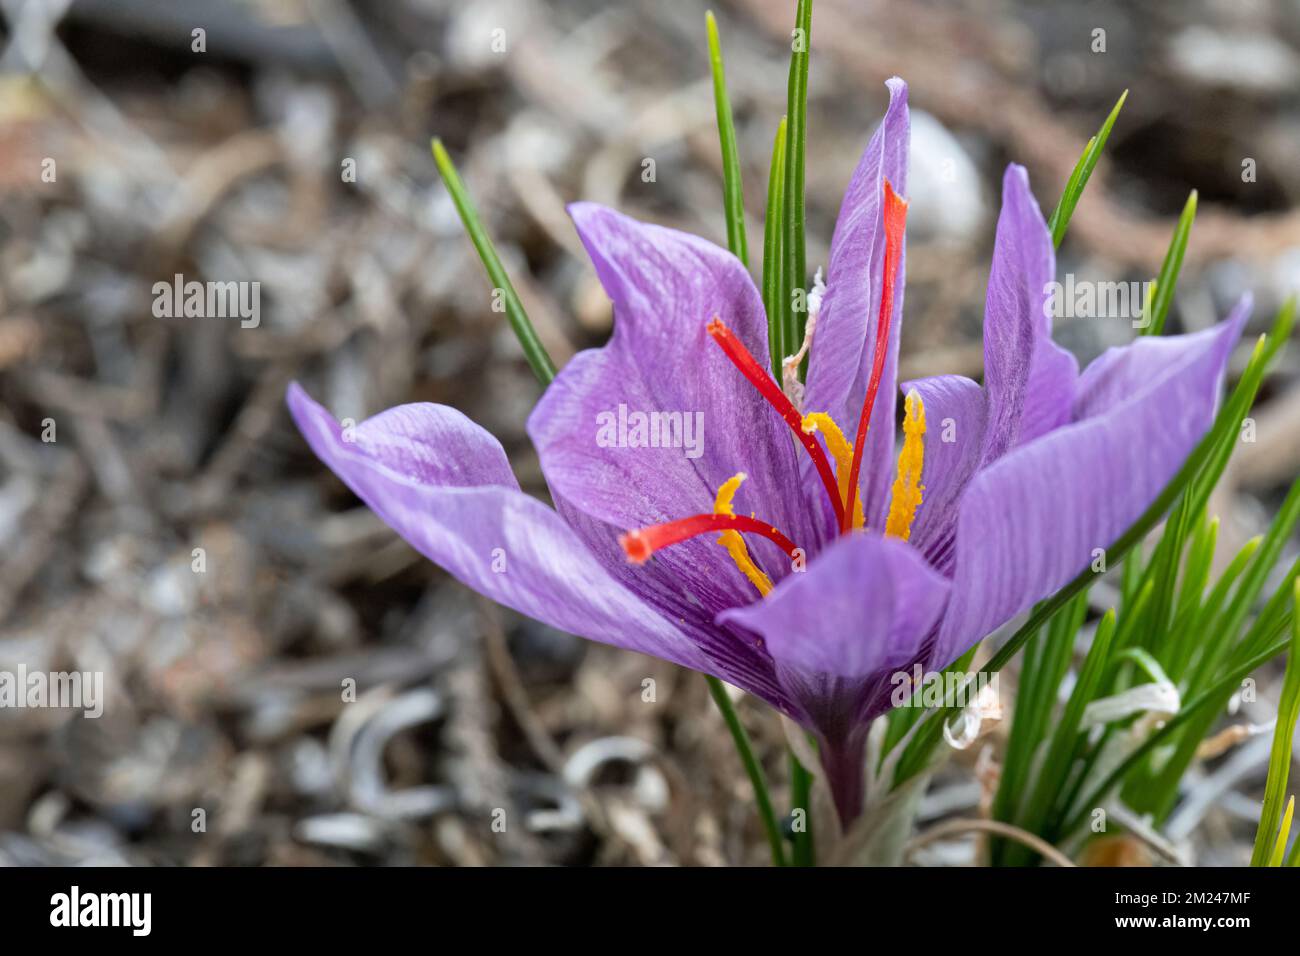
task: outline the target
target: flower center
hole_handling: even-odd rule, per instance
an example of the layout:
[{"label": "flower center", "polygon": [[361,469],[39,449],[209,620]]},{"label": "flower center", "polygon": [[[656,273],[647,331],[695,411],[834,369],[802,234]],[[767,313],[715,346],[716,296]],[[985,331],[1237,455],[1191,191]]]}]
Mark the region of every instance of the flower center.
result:
[{"label": "flower center", "polygon": [[[810,434],[815,431],[821,432],[826,440],[828,450],[837,463],[835,468],[840,498],[845,502],[849,501],[848,489],[854,449],[847,441],[838,425],[829,414],[819,412],[805,415],[802,421],[802,430]],[[861,529],[864,525],[864,515],[861,500],[854,500],[852,528]]]},{"label": "flower center", "polygon": [[[881,295],[873,363],[854,443],[851,447],[837,423],[824,411],[801,416],[781,388],[738,339],[716,316],[705,328],[733,364],[781,416],[808,453],[831,502],[841,534],[864,527],[864,508],[857,491],[867,431],[882,378],[889,340],[895,290],[908,204],[884,181],[883,215],[886,241]],[[641,565],[656,551],[706,533],[719,532],[718,542],[762,596],[772,591],[772,580],[753,562],[741,532],[764,535],[797,562],[804,553],[770,523],[735,514],[732,500],[746,476],[742,471],[723,484],[716,494],[713,513],[696,515],[627,532],[618,539],[630,561]],[[914,390],[906,398],[904,436],[884,534],[907,541],[925,487],[920,483],[924,454],[925,413],[920,395]],[[826,453],[813,435],[820,432],[835,463],[834,473]]]},{"label": "flower center", "polygon": [[781,416],[810,455],[834,508],[837,521],[842,521],[843,503],[825,453],[812,435],[804,430],[801,416],[773,378],[758,363],[741,342],[716,316],[706,327],[709,334],[738,369]]}]

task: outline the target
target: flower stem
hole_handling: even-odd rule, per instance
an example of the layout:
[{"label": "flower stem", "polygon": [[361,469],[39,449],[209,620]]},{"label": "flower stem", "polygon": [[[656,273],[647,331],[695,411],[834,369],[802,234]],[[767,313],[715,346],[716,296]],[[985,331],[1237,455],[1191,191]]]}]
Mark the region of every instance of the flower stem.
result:
[{"label": "flower stem", "polygon": [[710,692],[730,731],[738,753],[753,787],[760,818],[766,831],[774,865],[787,866],[781,835],[762,768],[755,755],[749,738],[728,695],[722,681],[715,677],[706,675]]}]

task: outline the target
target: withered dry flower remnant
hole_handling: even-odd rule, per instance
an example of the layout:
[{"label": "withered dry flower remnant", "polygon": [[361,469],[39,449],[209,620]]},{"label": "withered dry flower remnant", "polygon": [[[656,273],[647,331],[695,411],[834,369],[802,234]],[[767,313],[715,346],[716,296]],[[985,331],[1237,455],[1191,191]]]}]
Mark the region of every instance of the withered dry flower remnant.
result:
[{"label": "withered dry flower remnant", "polygon": [[[909,125],[906,85],[890,79],[890,105],[850,181],[836,224],[801,408],[796,408],[766,371],[767,323],[759,290],[736,256],[702,239],[634,220],[596,204],[576,203],[569,212],[616,312],[610,343],[579,354],[554,379],[527,423],[556,509],[522,493],[498,441],[455,409],[435,404],[400,405],[363,422],[350,434],[296,383],[288,391],[291,413],[315,453],[370,507],[419,551],[492,599],[566,631],[710,673],[763,699],[810,731],[843,823],[862,810],[867,723],[890,708],[891,675],[900,670],[939,671],[990,632],[1070,580],[1149,507],[1212,423],[1227,359],[1248,315],[1247,299],[1221,324],[1196,334],[1145,339],[1108,351],[1081,373],[1073,356],[1053,343],[1045,300],[1056,269],[1053,241],[1021,166],[1007,168],[985,308],[983,385],[953,374],[898,385],[897,366],[903,290]],[[593,440],[595,416],[622,403],[633,409],[676,409],[704,414],[710,430],[698,459],[666,447],[622,447]],[[901,452],[896,453],[896,399],[906,395]],[[508,573],[494,572],[493,551],[508,553]]]}]

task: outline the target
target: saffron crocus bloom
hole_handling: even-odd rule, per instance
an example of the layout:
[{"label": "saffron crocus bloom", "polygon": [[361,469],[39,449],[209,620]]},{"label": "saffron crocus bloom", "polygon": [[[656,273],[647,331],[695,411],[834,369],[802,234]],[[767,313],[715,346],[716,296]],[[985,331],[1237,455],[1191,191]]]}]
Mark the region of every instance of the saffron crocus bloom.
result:
[{"label": "saffron crocus bloom", "polygon": [[[843,823],[862,809],[866,725],[887,709],[895,672],[941,669],[984,636],[1073,578],[1149,506],[1211,424],[1228,355],[1245,321],[1247,303],[1217,327],[1193,335],[1147,339],[1105,353],[1081,374],[1072,355],[1053,344],[1045,302],[1054,273],[1053,243],[1020,166],[1007,169],[986,303],[984,384],[953,375],[897,384],[909,122],[904,82],[893,79],[888,110],[852,177],[835,230],[801,409],[796,409],[755,358],[769,355],[763,306],[751,277],[735,256],[705,241],[581,202],[569,211],[615,310],[615,332],[606,347],[577,354],[550,385],[528,423],[556,508],[522,493],[498,442],[455,409],[430,403],[398,406],[363,422],[350,435],[296,384],[288,391],[291,413],[312,448],[354,492],[415,548],[480,593],[560,629],[715,675],[763,699],[811,731]],[[691,450],[641,434],[601,435],[621,408],[666,422],[703,413],[703,442]],[[901,451],[896,453],[896,394],[906,394]]]}]

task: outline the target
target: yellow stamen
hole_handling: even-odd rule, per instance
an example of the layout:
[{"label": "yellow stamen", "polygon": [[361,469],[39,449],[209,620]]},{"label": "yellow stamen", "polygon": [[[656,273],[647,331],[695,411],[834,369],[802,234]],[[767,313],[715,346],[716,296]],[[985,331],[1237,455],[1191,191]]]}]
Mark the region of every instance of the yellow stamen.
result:
[{"label": "yellow stamen", "polygon": [[[805,433],[820,431],[824,435],[828,451],[834,460],[838,487],[843,502],[848,496],[848,483],[851,471],[853,452],[853,446],[847,441],[840,428],[829,414],[818,412],[805,415],[802,420],[802,428]],[[864,524],[864,516],[861,495],[855,495],[855,502],[852,528],[861,529]]]},{"label": "yellow stamen", "polygon": [[923,466],[924,436],[926,429],[924,406],[919,393],[913,389],[906,397],[906,413],[904,423],[904,443],[898,459],[897,476],[893,485],[890,511],[887,518],[885,534],[908,541],[916,511],[922,501],[923,486],[920,482]]},{"label": "yellow stamen", "polygon": [[[756,566],[749,554],[747,547],[741,534],[734,530],[727,530],[719,535],[718,541],[727,551],[739,569],[764,596],[772,590],[773,584],[766,574]],[[732,477],[720,487],[715,498],[713,514],[734,516],[733,499],[740,485],[748,477],[742,472]]]}]

